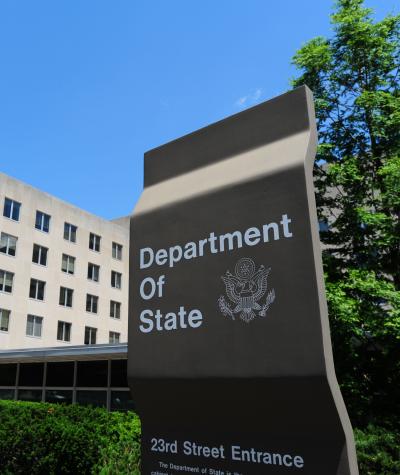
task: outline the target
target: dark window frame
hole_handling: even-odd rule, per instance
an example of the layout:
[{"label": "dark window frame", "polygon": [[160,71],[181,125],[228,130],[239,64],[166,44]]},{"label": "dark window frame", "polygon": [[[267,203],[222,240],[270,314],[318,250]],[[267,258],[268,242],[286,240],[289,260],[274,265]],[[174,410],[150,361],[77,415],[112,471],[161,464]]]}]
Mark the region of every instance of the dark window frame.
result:
[{"label": "dark window frame", "polygon": [[[7,197],[5,197],[4,202],[3,212],[3,216],[16,222],[20,222],[20,215],[21,203],[17,201]],[[8,202],[9,203],[10,213],[10,215],[6,214],[7,206]]]},{"label": "dark window frame", "polygon": [[[0,331],[3,332],[8,333],[9,331],[10,322],[11,310],[0,308]],[[6,320],[7,324],[7,326],[4,325],[3,319]],[[6,318],[3,317],[6,316]]]},{"label": "dark window frame", "polygon": [[[29,297],[30,298],[35,300],[44,301],[45,299],[45,294],[46,282],[44,281],[38,280],[40,279],[31,278],[30,280]],[[34,286],[34,290],[32,293],[33,285]],[[41,296],[42,298],[39,297]]]},{"label": "dark window frame", "polygon": [[72,308],[73,304],[73,297],[74,289],[69,288],[62,286],[60,286],[59,301],[59,305],[64,306],[62,307]]},{"label": "dark window frame", "polygon": [[[7,271],[3,269],[0,269],[0,281],[3,281],[0,285],[0,292],[2,292],[12,294],[13,290],[14,277],[14,273]],[[10,290],[7,290],[7,276],[11,276],[11,281]],[[2,276],[1,278],[1,274],[3,274]]]},{"label": "dark window frame", "polygon": [[122,273],[112,270],[111,273],[111,286],[112,288],[121,289],[122,287]]},{"label": "dark window frame", "polygon": [[[61,272],[71,275],[75,275],[75,264],[76,258],[73,256],[63,253],[62,254]],[[64,258],[66,258],[66,265],[64,270],[64,268]],[[71,269],[72,266],[72,271]]]},{"label": "dark window frame", "polygon": [[[12,257],[16,257],[18,237],[12,235],[5,232],[1,232],[0,237],[0,252],[4,254]],[[10,249],[12,252],[13,248],[10,242],[10,238],[15,240],[14,247],[14,253],[10,252]],[[4,238],[5,239],[5,243],[3,246],[2,244]]]},{"label": "dark window frame", "polygon": [[42,232],[49,233],[50,229],[51,215],[48,214],[39,210],[36,210],[35,226],[35,230],[36,229]]},{"label": "dark window frame", "polygon": [[[91,345],[96,344],[97,336],[97,328],[88,326],[85,326],[84,343],[86,345]],[[93,334],[94,336],[94,342],[93,339]]]},{"label": "dark window frame", "polygon": [[101,246],[101,236],[91,232],[89,235],[89,249],[96,252],[100,252]]},{"label": "dark window frame", "polygon": [[93,314],[97,314],[98,312],[98,305],[99,297],[95,295],[86,293],[86,311]]},{"label": "dark window frame", "polygon": [[100,278],[100,265],[89,262],[88,265],[87,279],[92,281],[95,282],[99,282]]},{"label": "dark window frame", "polygon": [[64,240],[66,240],[73,243],[76,243],[76,239],[77,231],[78,227],[77,226],[67,222],[64,222]]},{"label": "dark window frame", "polygon": [[[71,333],[72,323],[64,321],[58,320],[57,325],[57,341],[70,342],[71,340]],[[61,337],[60,339],[60,335],[61,333]]]},{"label": "dark window frame", "polygon": [[122,260],[123,245],[113,241],[112,244],[112,257],[117,260]]},{"label": "dark window frame", "polygon": [[[46,267],[47,265],[48,252],[48,248],[44,246],[34,243],[33,245],[32,258],[32,262],[38,265]],[[35,261],[35,249],[37,250],[38,260],[39,261]],[[44,263],[41,261],[45,261]],[[44,260],[43,258],[44,255]]]},{"label": "dark window frame", "polygon": [[110,318],[120,320],[121,316],[121,302],[110,300]]}]

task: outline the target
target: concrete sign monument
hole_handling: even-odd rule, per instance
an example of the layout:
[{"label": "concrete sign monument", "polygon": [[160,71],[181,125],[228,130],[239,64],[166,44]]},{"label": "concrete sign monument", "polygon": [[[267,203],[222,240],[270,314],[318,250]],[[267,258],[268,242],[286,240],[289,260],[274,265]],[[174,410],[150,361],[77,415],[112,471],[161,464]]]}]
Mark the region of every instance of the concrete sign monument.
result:
[{"label": "concrete sign monument", "polygon": [[153,150],[145,154],[145,189],[131,219],[128,379],[142,422],[142,474],[149,475],[194,473],[212,475],[258,475],[262,474],[353,475],[358,473],[351,428],[334,372],[324,289],[312,174],[316,145],[316,131],[311,92],[302,87]]}]

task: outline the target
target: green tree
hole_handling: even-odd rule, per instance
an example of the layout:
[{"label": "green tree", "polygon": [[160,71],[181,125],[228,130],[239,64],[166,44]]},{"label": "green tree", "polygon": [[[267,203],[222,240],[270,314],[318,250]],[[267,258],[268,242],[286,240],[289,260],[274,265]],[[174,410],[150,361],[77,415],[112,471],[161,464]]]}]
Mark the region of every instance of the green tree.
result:
[{"label": "green tree", "polygon": [[375,418],[380,424],[384,420],[392,424],[400,424],[392,416],[399,413],[400,391],[400,92],[399,88],[400,68],[400,15],[390,15],[380,21],[374,21],[371,9],[365,8],[363,0],[339,0],[332,16],[333,38],[316,37],[304,45],[294,56],[293,63],[300,71],[300,76],[293,81],[294,86],[306,84],[314,91],[319,137],[319,146],[314,170],[319,221],[327,224],[320,233],[324,247],[323,258],[336,370],[352,420],[357,426]]}]

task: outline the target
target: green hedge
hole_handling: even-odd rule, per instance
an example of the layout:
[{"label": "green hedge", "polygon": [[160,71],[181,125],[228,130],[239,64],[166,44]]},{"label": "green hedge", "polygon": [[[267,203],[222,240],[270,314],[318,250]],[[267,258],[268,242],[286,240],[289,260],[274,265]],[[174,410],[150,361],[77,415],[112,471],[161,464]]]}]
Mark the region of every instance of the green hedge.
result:
[{"label": "green hedge", "polygon": [[360,475],[391,475],[400,474],[400,434],[385,429],[385,428],[369,425],[366,429],[362,430],[356,429],[354,431],[356,442],[358,460]]},{"label": "green hedge", "polygon": [[[135,413],[108,413],[105,409],[71,405],[67,406],[54,404],[7,401],[0,401],[0,475],[33,474],[59,475],[68,474],[81,474],[115,475],[122,474],[138,475],[140,459],[140,421]],[[369,426],[362,430],[356,429],[355,434],[360,471],[360,475],[394,475],[400,473],[400,438],[398,433],[375,426]]]},{"label": "green hedge", "polygon": [[0,473],[6,475],[27,474],[58,474],[112,474],[122,473],[139,474],[140,444],[140,422],[135,413],[108,412],[104,409],[72,405],[67,406],[55,404],[8,401],[0,401]]}]

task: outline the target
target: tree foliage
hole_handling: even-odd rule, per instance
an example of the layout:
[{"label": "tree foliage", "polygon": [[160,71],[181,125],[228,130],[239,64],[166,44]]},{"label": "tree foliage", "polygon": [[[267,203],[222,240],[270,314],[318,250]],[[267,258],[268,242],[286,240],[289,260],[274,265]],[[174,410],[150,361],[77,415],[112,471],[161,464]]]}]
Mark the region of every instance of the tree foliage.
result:
[{"label": "tree foliage", "polygon": [[300,76],[293,81],[294,86],[306,84],[314,91],[319,138],[318,152],[314,170],[319,221],[327,224],[320,233],[323,246],[323,257],[336,369],[353,421],[364,425],[372,418],[383,419],[399,412],[396,406],[400,400],[400,88],[400,15],[390,15],[379,21],[374,21],[372,10],[365,7],[363,0],[339,0],[332,16],[333,35],[330,39],[318,37],[303,45],[293,58],[293,63],[300,71]]}]

